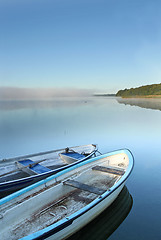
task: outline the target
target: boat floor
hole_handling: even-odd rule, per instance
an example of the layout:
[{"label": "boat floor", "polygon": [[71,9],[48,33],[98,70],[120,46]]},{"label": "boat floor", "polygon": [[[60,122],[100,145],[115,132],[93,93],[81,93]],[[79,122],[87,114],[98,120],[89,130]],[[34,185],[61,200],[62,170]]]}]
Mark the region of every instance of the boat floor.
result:
[{"label": "boat floor", "polygon": [[[71,192],[70,192],[59,199],[52,201],[41,209],[35,213],[29,218],[22,222],[13,229],[11,234],[12,238],[10,239],[14,239],[21,238],[34,232],[42,229],[51,225],[64,218],[69,216],[84,207],[98,197],[98,195],[87,191],[84,191],[80,189],[71,187]],[[95,187],[100,188],[106,191],[109,188],[116,182],[119,177],[117,176],[111,176],[111,173],[108,177],[104,178],[104,177],[100,178],[100,175],[97,179],[97,177],[92,181],[92,185]]]}]

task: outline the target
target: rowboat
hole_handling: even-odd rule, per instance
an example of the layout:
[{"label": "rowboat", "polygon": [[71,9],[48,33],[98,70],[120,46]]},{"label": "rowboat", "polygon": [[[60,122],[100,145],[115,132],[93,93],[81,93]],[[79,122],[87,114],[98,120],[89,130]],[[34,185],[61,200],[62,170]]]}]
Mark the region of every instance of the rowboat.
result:
[{"label": "rowboat", "polygon": [[[73,147],[55,150],[44,152],[13,158],[5,159],[0,160],[0,198],[12,192],[20,189],[58,172],[69,167],[69,165],[75,164],[76,162],[83,161],[89,158],[95,154],[97,150],[96,145],[92,144],[77,146]],[[67,163],[68,155],[71,159],[72,154],[72,162]],[[63,156],[65,156],[65,161]]]},{"label": "rowboat", "polygon": [[73,234],[95,218],[109,206],[111,205],[121,191],[133,168],[134,162],[133,156],[129,150],[123,149],[101,155],[76,164],[70,167],[36,183],[20,190],[4,198],[0,199],[0,215],[1,239],[9,240],[21,239],[25,240],[34,239],[65,239]]}]

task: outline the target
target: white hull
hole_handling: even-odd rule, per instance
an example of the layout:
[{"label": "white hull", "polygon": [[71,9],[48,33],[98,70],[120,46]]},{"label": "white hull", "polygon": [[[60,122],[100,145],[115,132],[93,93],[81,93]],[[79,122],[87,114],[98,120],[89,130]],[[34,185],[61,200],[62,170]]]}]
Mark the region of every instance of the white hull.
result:
[{"label": "white hull", "polygon": [[65,170],[23,189],[0,200],[0,215],[1,237],[2,240],[14,240],[22,238],[25,240],[34,239],[65,239],[80,229],[95,218],[97,216],[114,201],[122,189],[133,168],[133,158],[131,154],[128,150],[121,150],[105,154],[85,161],[75,165]]}]

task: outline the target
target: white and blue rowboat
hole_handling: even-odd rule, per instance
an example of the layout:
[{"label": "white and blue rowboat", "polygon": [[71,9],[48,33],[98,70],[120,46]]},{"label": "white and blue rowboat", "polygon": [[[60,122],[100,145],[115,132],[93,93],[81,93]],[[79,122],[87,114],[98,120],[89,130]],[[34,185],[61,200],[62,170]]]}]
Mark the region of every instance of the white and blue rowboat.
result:
[{"label": "white and blue rowboat", "polygon": [[[96,145],[92,144],[77,146],[74,147],[55,150],[28,155],[14,158],[4,159],[0,160],[0,198],[4,194],[19,190],[20,189],[41,180],[62,170],[68,168],[70,164],[75,164],[80,161],[83,161],[91,157],[96,153],[97,149]],[[68,161],[68,155],[70,160],[72,154],[72,161]],[[65,156],[65,161],[63,157],[63,156]]]},{"label": "white and blue rowboat", "polygon": [[132,154],[129,150],[119,150],[113,152],[98,156],[79,163],[71,167],[16,192],[4,198],[0,199],[0,217],[1,239],[4,240],[10,240],[21,239],[25,240],[38,239],[54,239],[56,240],[65,239],[80,229],[96,217],[114,201],[122,189],[133,168],[134,162]]}]

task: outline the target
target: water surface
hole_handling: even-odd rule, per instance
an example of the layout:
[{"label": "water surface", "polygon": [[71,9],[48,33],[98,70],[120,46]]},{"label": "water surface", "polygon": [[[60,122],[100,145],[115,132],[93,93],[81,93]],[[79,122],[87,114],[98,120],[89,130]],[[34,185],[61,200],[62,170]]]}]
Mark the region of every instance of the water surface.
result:
[{"label": "water surface", "polygon": [[[131,176],[128,180],[126,186],[133,199],[133,205],[131,210],[117,228],[115,228],[113,233],[101,235],[100,231],[100,239],[118,240],[123,239],[131,240],[136,239],[161,239],[160,221],[161,217],[161,154],[160,140],[161,132],[161,110],[159,106],[159,99],[156,105],[156,100],[148,100],[149,103],[143,99],[138,102],[130,100],[130,102],[124,102],[118,98],[110,97],[92,97],[88,98],[72,98],[56,99],[49,101],[0,101],[0,158],[6,158],[71,146],[93,143],[97,143],[99,148],[100,152],[104,153],[118,149],[127,148],[131,150],[135,159],[135,166]],[[94,235],[98,237],[98,228],[96,228]],[[117,222],[113,222],[113,227],[116,223]],[[81,235],[80,239],[84,239]]]}]

